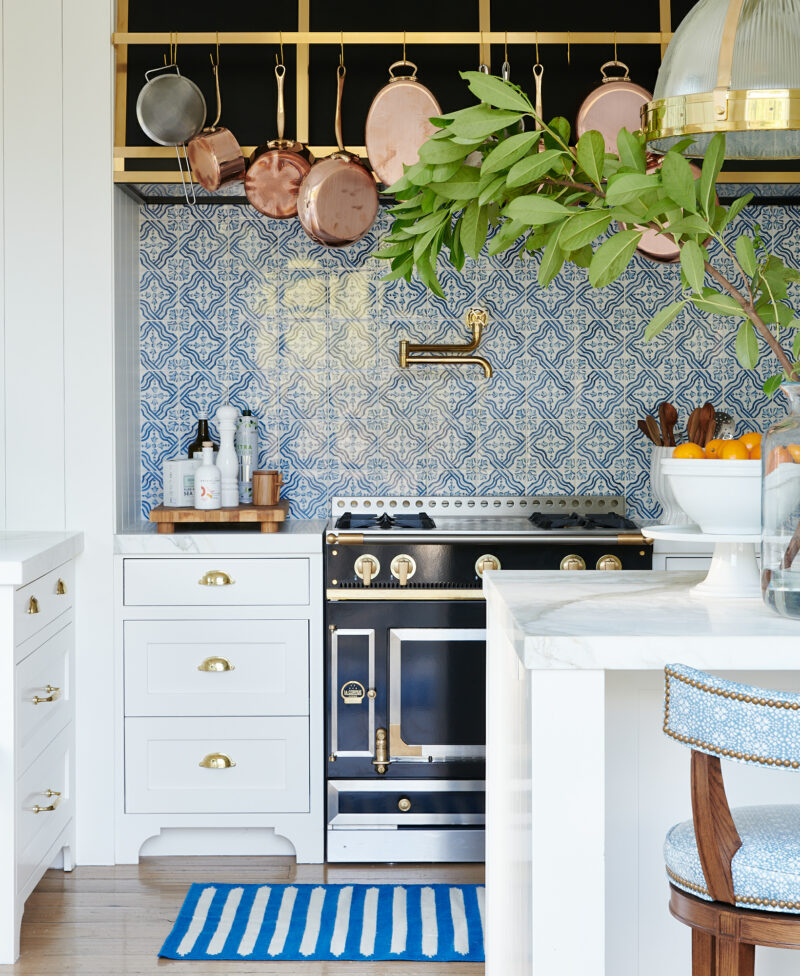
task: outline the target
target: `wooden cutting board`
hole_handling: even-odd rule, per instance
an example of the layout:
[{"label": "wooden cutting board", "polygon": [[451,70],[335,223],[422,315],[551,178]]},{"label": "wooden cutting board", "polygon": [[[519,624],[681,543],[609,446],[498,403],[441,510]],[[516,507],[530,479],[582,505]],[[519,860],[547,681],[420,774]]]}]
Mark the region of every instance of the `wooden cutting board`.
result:
[{"label": "wooden cutting board", "polygon": [[277,532],[280,524],[288,517],[289,500],[281,500],[277,505],[271,506],[241,505],[236,507],[207,510],[201,510],[185,507],[168,507],[160,504],[149,512],[149,520],[158,524],[157,533],[164,534],[174,533],[176,523],[198,523],[199,525],[211,523],[260,523],[262,532],[268,533]]}]

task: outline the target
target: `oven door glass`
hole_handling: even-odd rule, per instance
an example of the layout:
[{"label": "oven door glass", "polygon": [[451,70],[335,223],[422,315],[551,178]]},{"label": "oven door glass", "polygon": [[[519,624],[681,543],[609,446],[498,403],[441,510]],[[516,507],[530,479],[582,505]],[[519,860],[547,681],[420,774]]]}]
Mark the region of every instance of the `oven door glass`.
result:
[{"label": "oven door glass", "polygon": [[402,628],[389,630],[389,750],[392,762],[430,762],[464,759],[481,759],[485,757],[485,629]]}]

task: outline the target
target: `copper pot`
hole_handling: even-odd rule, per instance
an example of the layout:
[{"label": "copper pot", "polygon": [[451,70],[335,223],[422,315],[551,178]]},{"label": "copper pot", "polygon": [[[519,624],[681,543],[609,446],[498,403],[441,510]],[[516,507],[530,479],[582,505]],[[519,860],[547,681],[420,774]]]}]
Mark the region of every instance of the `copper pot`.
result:
[{"label": "copper pot", "polygon": [[256,149],[252,155],[245,180],[245,190],[249,203],[263,215],[276,219],[286,219],[297,215],[297,199],[302,181],[311,169],[311,162],[300,143],[283,138],[285,125],[284,90],[285,66],[279,63],[275,68],[278,90],[277,118],[278,138]]},{"label": "copper pot", "polygon": [[298,217],[306,233],[316,242],[329,247],[341,247],[351,245],[364,237],[373,225],[378,211],[378,194],[374,178],[357,157],[344,150],[341,131],[341,102],[346,69],[340,64],[337,69],[337,94],[335,128],[338,151],[326,158],[315,163],[301,185],[298,200]]},{"label": "copper pot", "polygon": [[246,165],[240,145],[229,129],[218,126],[221,113],[221,98],[219,80],[218,62],[214,62],[212,55],[212,70],[214,75],[217,100],[217,115],[212,125],[193,137],[187,147],[187,155],[195,177],[202,187],[211,192],[218,190],[223,185],[240,180],[244,177]]},{"label": "copper pot", "polygon": [[[620,129],[624,127],[631,131],[641,129],[640,110],[643,105],[652,100],[652,94],[641,86],[631,81],[627,65],[616,59],[601,65],[602,84],[586,96],[579,109],[576,121],[576,136],[579,137],[589,130],[598,130],[604,136],[606,152],[613,153],[617,152],[617,139]],[[625,74],[618,76],[606,74],[609,68],[623,69]]]}]

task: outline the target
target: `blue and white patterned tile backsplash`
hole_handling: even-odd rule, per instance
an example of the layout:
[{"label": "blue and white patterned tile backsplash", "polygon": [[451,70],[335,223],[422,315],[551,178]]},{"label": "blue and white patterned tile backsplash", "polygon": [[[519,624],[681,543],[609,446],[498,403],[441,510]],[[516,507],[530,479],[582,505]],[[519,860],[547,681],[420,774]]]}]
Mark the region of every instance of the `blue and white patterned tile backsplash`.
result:
[{"label": "blue and white patterned tile backsplash", "polygon": [[[380,282],[386,266],[369,256],[389,225],[384,214],[364,241],[343,251],[325,249],[310,242],[296,221],[271,221],[240,204],[199,207],[147,205],[141,206],[140,259],[141,426],[143,515],[161,501],[162,460],[183,454],[195,431],[197,413],[207,409],[211,418],[227,394],[238,407],[248,406],[260,420],[261,466],[281,468],[294,517],[323,517],[332,495],[363,492],[444,494],[625,493],[632,516],[645,519],[659,513],[648,492],[649,447],[635,422],[666,398],[675,403],[684,422],[689,409],[709,399],[738,418],[740,430],[766,427],[785,412],[779,400],[767,401],[760,389],[765,376],[777,371],[767,356],[759,372],[743,372],[734,357],[735,320],[691,312],[649,344],[641,336],[653,312],[673,300],[679,284],[679,270],[636,257],[623,278],[601,291],[591,290],[583,270],[569,268],[544,292],[536,283],[537,258],[517,259],[509,255],[468,263],[461,275],[443,265],[446,302],[430,296],[419,283]],[[487,308],[490,318],[481,350],[494,366],[494,376],[487,381],[478,366],[398,366],[398,342],[466,342],[464,315],[472,304]],[[768,246],[797,267],[800,217],[797,207],[751,207],[741,219],[759,223]]]}]

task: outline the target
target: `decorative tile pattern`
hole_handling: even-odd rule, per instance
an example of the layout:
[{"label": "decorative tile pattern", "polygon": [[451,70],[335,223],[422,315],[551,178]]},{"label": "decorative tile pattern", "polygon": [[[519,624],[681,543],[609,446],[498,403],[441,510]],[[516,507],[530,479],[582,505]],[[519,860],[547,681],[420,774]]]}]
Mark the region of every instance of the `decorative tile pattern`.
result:
[{"label": "decorative tile pattern", "polygon": [[[605,492],[626,494],[634,519],[658,515],[648,487],[649,448],[635,422],[664,398],[674,401],[684,421],[690,409],[708,399],[737,417],[740,429],[765,428],[785,412],[782,403],[764,398],[760,385],[773,369],[769,359],[757,372],[743,372],[734,359],[734,320],[691,311],[649,345],[642,342],[644,327],[655,310],[672,300],[680,281],[678,270],[636,257],[624,277],[599,293],[590,288],[584,271],[569,268],[544,292],[536,283],[537,257],[521,261],[510,255],[468,263],[461,275],[443,266],[441,276],[448,300],[431,297],[418,282],[380,282],[385,266],[369,256],[390,224],[384,213],[369,236],[351,248],[333,251],[313,244],[295,221],[270,221],[244,205],[207,207],[142,205],[140,235],[140,298],[142,477],[143,515],[161,501],[162,460],[182,454],[193,435],[199,410],[213,414],[226,397],[259,417],[262,465],[282,469],[294,517],[325,517],[330,496],[349,492],[450,494],[469,493]],[[465,342],[464,313],[473,304],[484,306],[491,316],[481,350],[496,368],[488,382],[477,367],[397,367],[398,342]],[[770,247],[796,265],[800,215],[795,207],[750,207],[741,219],[759,223]]]}]

